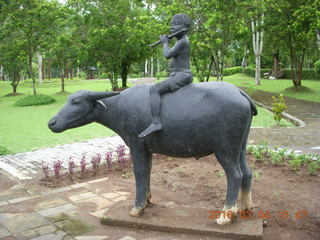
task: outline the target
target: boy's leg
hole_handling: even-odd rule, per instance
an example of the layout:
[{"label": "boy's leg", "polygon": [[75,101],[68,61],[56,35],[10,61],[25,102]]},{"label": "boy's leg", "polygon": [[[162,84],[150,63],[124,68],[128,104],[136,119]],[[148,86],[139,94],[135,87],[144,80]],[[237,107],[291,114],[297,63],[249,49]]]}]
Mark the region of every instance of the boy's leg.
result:
[{"label": "boy's leg", "polygon": [[170,82],[167,80],[157,84],[153,85],[150,89],[150,101],[151,109],[152,121],[150,125],[143,132],[139,134],[139,137],[144,137],[154,132],[158,131],[162,129],[162,125],[160,120],[161,100],[161,95],[163,94],[171,91],[170,86]]}]

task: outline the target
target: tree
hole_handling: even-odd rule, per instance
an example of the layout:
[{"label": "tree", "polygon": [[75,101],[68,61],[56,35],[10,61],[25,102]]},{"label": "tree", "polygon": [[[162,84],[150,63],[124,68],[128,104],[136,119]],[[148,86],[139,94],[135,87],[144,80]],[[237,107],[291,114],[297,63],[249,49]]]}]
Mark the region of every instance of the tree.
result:
[{"label": "tree", "polygon": [[56,32],[55,36],[52,38],[50,46],[50,52],[49,50],[50,55],[54,57],[59,68],[61,81],[61,93],[65,92],[65,83],[64,79],[66,74],[66,70],[68,63],[72,62],[76,59],[78,51],[77,46],[75,39],[74,33],[75,29],[72,26],[73,21],[72,17],[67,17],[72,15],[72,11],[65,6],[60,6],[56,10],[56,14],[60,15],[59,21],[57,21]]},{"label": "tree", "polygon": [[12,29],[10,23],[8,23],[7,19],[8,1],[4,2],[0,1],[1,10],[0,19],[0,53],[1,76],[3,72],[8,76],[11,83],[12,88],[14,95],[17,91],[17,88],[21,78],[22,71],[26,69],[26,63],[27,57],[24,51],[23,46],[24,48],[24,43],[19,37],[15,31],[11,31]]},{"label": "tree", "polygon": [[39,49],[41,47],[45,48],[47,42],[49,38],[53,36],[56,22],[59,17],[56,13],[55,9],[56,10],[60,4],[56,1],[36,0],[17,0],[15,1],[11,1],[7,6],[6,11],[6,17],[5,21],[7,26],[11,31],[16,33],[15,36],[21,40],[23,46],[23,50],[26,54],[28,58],[29,75],[32,80],[33,94],[36,95],[36,91],[35,80],[34,72],[32,68],[32,61],[35,54]]},{"label": "tree", "polygon": [[117,88],[117,79],[120,75],[122,79],[122,87],[127,87],[127,78],[131,65],[136,62],[143,60],[151,55],[152,51],[148,46],[155,37],[152,30],[154,20],[142,5],[136,1],[126,0],[113,1],[109,0],[105,1],[91,1],[91,5],[85,5],[90,13],[88,35],[88,56],[93,56],[102,69],[107,73],[112,84],[113,88]]},{"label": "tree", "polygon": [[278,19],[277,28],[282,30],[277,32],[279,35],[280,43],[287,52],[290,58],[291,74],[291,78],[294,86],[297,87],[301,86],[302,74],[303,65],[307,52],[314,52],[317,39],[317,24],[319,27],[319,14],[320,0],[299,0],[287,1],[283,0],[278,2],[274,5],[278,11]]},{"label": "tree", "polygon": [[0,53],[1,51],[0,58],[0,62],[4,69],[4,74],[5,72],[11,82],[12,89],[14,94],[17,93],[17,88],[21,78],[22,71],[26,70],[27,66],[26,64],[27,60],[27,57],[25,53],[22,49],[21,46],[21,42],[18,40],[13,36],[12,35],[9,39],[8,37],[4,40],[1,36],[0,39]]}]

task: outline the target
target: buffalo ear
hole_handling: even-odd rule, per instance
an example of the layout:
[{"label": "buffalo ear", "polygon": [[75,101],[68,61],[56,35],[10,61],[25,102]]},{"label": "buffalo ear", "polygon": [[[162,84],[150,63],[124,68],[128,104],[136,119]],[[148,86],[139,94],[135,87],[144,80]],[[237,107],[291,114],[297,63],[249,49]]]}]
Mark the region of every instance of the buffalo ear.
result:
[{"label": "buffalo ear", "polygon": [[114,96],[120,94],[120,92],[114,91],[110,92],[90,92],[88,96],[89,99],[92,100],[98,100]]}]

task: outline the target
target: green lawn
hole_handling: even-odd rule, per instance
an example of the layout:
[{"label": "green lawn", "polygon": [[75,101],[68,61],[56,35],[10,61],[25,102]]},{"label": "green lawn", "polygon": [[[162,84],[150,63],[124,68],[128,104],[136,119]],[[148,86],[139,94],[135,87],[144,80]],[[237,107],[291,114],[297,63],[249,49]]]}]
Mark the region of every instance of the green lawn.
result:
[{"label": "green lawn", "polygon": [[246,75],[242,74],[236,74],[230,76],[224,77],[224,81],[232,83],[238,86],[250,87],[254,89],[258,89],[270,92],[277,93],[282,93],[286,96],[316,102],[320,102],[320,81],[312,80],[302,80],[302,85],[311,89],[315,91],[311,92],[284,92],[285,89],[293,86],[292,80],[277,80],[261,79],[261,85],[259,86],[255,85],[255,79]]},{"label": "green lawn", "polygon": [[[53,133],[48,129],[47,124],[48,120],[59,111],[65,102],[67,97],[66,95],[55,95],[60,89],[59,80],[54,80],[47,82],[37,86],[38,93],[50,95],[56,98],[57,102],[49,105],[22,107],[17,107],[13,106],[14,102],[18,100],[21,96],[4,97],[11,92],[11,88],[8,82],[0,82],[0,146],[6,147],[13,153],[21,152],[51,146],[94,138],[110,136],[115,134],[115,133],[101,125],[95,123],[79,128],[74,129],[58,134]],[[111,88],[110,84],[104,80],[69,80],[66,84],[66,91],[73,92],[82,89],[101,91]],[[265,127],[275,125],[272,114],[265,109],[259,108],[259,113],[257,117],[254,116],[253,127]],[[19,85],[18,92],[31,95],[32,91],[30,81],[25,81]],[[293,125],[283,120],[280,125],[286,125],[291,126]]]}]

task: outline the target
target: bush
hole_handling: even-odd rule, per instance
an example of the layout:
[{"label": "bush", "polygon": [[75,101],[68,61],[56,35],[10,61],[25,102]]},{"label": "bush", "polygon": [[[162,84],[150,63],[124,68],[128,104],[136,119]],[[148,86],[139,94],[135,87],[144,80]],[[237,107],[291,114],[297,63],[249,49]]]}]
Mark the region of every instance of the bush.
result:
[{"label": "bush", "polygon": [[[319,80],[320,78],[320,76],[317,74],[316,69],[303,69],[302,72],[302,79],[315,80]],[[291,69],[283,69],[285,72],[285,74],[283,78],[287,79],[291,79]]]},{"label": "bush", "polygon": [[14,105],[17,106],[23,107],[27,106],[44,105],[50,104],[56,101],[56,99],[52,97],[45,95],[28,95],[24,97],[19,99],[20,100],[16,101]]},{"label": "bush", "polygon": [[102,73],[101,75],[100,73],[99,79],[108,79],[108,77],[106,73]]},{"label": "bush", "polygon": [[157,72],[156,75],[157,80],[160,80],[160,78],[164,78],[168,77],[168,72],[162,71],[164,72]]},{"label": "bush", "polygon": [[[255,77],[255,68],[247,67],[248,68],[244,68],[242,69],[242,73],[243,73],[249,76],[254,77]],[[262,78],[264,77],[264,73],[269,73],[270,71],[270,69],[261,69],[260,72],[260,77]]]},{"label": "bush", "polygon": [[285,105],[283,94],[280,94],[279,98],[272,96],[273,101],[274,101],[272,105],[272,109],[274,117],[274,119],[277,123],[278,126],[280,123],[281,118],[282,120],[282,115],[283,111],[287,108],[286,103]]},{"label": "bush", "polygon": [[314,65],[315,65],[315,70],[318,78],[320,78],[320,60],[316,61]]},{"label": "bush", "polygon": [[223,75],[226,76],[235,75],[233,74],[241,73],[242,71],[242,67],[241,66],[237,67],[225,68],[223,71]]},{"label": "bush", "polygon": [[[320,78],[320,71],[318,75],[316,69],[303,69],[302,72],[302,79],[315,80],[319,80]],[[243,68],[242,73],[252,77],[255,77],[255,68],[249,67],[245,68]],[[282,69],[285,73],[283,78],[286,79],[291,79],[291,69]],[[260,75],[262,79],[264,77],[264,73],[267,73],[271,71],[270,69],[261,69],[261,73]]]},{"label": "bush", "polygon": [[9,154],[10,152],[7,148],[0,146],[0,156],[3,155]]}]

